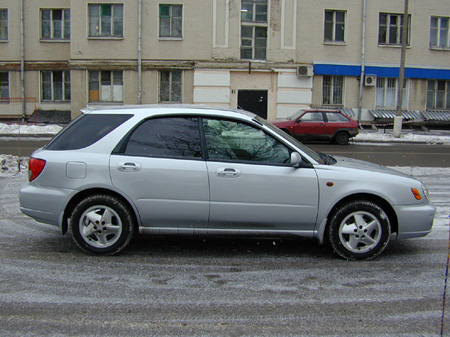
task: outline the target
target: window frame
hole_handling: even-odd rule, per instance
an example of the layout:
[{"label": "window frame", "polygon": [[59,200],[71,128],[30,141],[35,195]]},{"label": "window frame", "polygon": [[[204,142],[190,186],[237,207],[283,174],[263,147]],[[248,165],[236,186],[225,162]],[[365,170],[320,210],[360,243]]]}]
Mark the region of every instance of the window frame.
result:
[{"label": "window frame", "polygon": [[[40,8],[40,37],[41,41],[70,41],[70,8]],[[50,11],[50,17],[46,22],[48,21],[50,37],[44,37],[44,17],[43,16],[46,11]],[[54,37],[55,29],[55,21],[61,21],[61,37]],[[61,20],[56,20],[54,20],[54,11],[56,14],[56,11],[61,11]],[[68,31],[68,35],[66,35],[67,29]]]},{"label": "window frame", "polygon": [[[269,8],[269,2],[266,0],[243,0],[241,3],[241,13],[240,18],[241,22],[240,29],[240,60],[267,60],[268,45],[269,39],[268,28]],[[247,10],[246,5],[252,6],[252,16],[251,20],[243,19],[244,15],[244,10]],[[257,10],[258,6],[260,7],[265,6],[265,12],[258,12],[265,17],[265,20],[257,20],[258,11]],[[243,36],[243,29],[251,29],[251,37]],[[251,58],[244,57],[244,53],[249,50],[251,50]],[[264,47],[260,47],[260,42],[264,40]]]},{"label": "window frame", "polygon": [[[184,72],[181,70],[162,70],[160,71],[159,72],[159,83],[158,90],[159,88],[158,99],[159,103],[164,103],[168,104],[173,103],[182,103],[183,101],[183,82]],[[173,79],[173,74],[175,73],[179,73],[180,75],[179,85],[180,87],[180,99],[178,100],[174,100],[173,101],[172,96],[174,96],[173,87],[174,84]],[[164,84],[162,77],[164,73],[169,73],[168,89],[169,93],[169,100],[163,100],[162,98],[164,93],[163,92],[163,82]],[[176,81],[175,84],[177,83]]]},{"label": "window frame", "polygon": [[[243,25],[241,28],[241,35],[240,60],[267,60],[267,41],[268,43],[267,27],[256,26],[252,26]],[[246,37],[242,37],[242,31],[244,28],[248,28],[252,29],[252,37],[250,38]],[[251,50],[252,54],[252,58],[244,58],[242,53],[246,50]],[[265,40],[265,47],[263,48],[257,46],[257,40]],[[265,37],[263,38],[258,37],[257,30],[264,31]],[[257,57],[257,52],[261,50],[264,49],[263,54],[264,52],[264,57]],[[243,41],[250,41],[250,45],[244,46]]]},{"label": "window frame", "polygon": [[[340,107],[344,105],[345,81],[345,76],[337,75],[324,75],[322,78],[322,104],[328,106],[338,106]],[[329,90],[325,90],[326,82],[328,78],[331,80],[329,87]],[[326,103],[326,91],[329,91],[330,96]],[[334,83],[338,80],[342,80],[342,84],[338,87],[338,83]],[[341,94],[336,96],[336,90],[340,88]],[[340,103],[336,103],[335,97],[340,97]]]},{"label": "window frame", "polygon": [[[378,46],[402,46],[402,41],[403,15],[402,13],[395,13],[379,12],[378,31]],[[411,22],[412,18],[411,14],[408,14],[407,19],[408,23],[407,30],[406,46],[410,48],[411,34]],[[395,30],[397,35],[396,42],[390,42],[391,38],[391,26],[396,28]],[[392,17],[396,17],[400,22],[399,24],[393,25],[390,24]],[[385,27],[385,37],[384,41],[382,41],[382,27]],[[386,15],[386,20],[385,24],[382,24],[382,16]]]},{"label": "window frame", "polygon": [[9,12],[7,8],[0,8],[0,12],[6,13],[5,14],[5,19],[1,19],[0,17],[0,33],[2,30],[3,29],[5,33],[5,37],[2,37],[0,34],[0,42],[8,42],[9,40]]},{"label": "window frame", "polygon": [[[70,102],[71,100],[70,70],[63,70],[61,71],[41,71],[40,74],[41,102]],[[56,91],[55,84],[59,82],[55,82],[55,73],[61,73],[61,79],[62,77],[61,86],[61,95],[62,99],[55,99],[55,89]],[[45,89],[44,85],[47,83],[50,85],[50,99],[45,99]],[[50,73],[50,81],[48,82],[44,82],[46,73]]]},{"label": "window frame", "polygon": [[[347,10],[332,10],[326,9],[324,12],[324,31],[323,42],[326,44],[346,44],[346,39],[347,33],[346,35],[347,21]],[[343,26],[343,30],[342,34],[343,36],[342,40],[337,40],[337,33],[338,29],[337,28],[338,24]],[[344,17],[343,22],[337,23],[337,13],[342,13]],[[330,24],[331,22],[331,38],[327,38],[327,23]],[[327,13],[332,13],[332,21],[327,21]]]},{"label": "window frame", "polygon": [[[91,71],[88,71],[88,103],[123,103],[124,76],[124,71],[120,70],[95,70]],[[120,94],[120,98],[114,99],[117,94],[115,96],[114,87],[115,85],[119,85],[119,83],[114,83],[116,79],[116,75],[113,73],[121,73],[120,80],[121,91]],[[102,85],[103,78],[102,75],[109,73],[109,85]],[[106,93],[107,89],[102,87],[109,87],[109,96],[112,98],[109,100],[104,100],[102,99]],[[98,100],[92,99],[95,91],[98,91]],[[92,79],[94,73],[98,73],[97,81],[93,81]],[[98,89],[93,88],[93,84],[97,84]]]},{"label": "window frame", "polygon": [[[375,100],[375,108],[382,108],[389,109],[396,108],[398,100],[398,90],[399,82],[398,78],[394,77],[377,77],[376,85]],[[405,78],[403,86],[403,92],[402,109],[407,109],[409,104],[409,81]],[[392,105],[388,105],[387,101],[389,93],[389,89],[392,90],[394,101]],[[383,105],[378,105],[379,97],[379,93],[381,92],[381,88],[383,93]],[[391,88],[389,86],[389,81],[394,81],[395,86]],[[381,86],[381,82],[385,82],[382,84]]]},{"label": "window frame", "polygon": [[[158,21],[158,36],[160,40],[182,40],[184,37],[184,4],[159,4]],[[169,22],[169,35],[162,35],[162,6],[169,6],[169,16],[168,14]],[[180,35],[174,35],[174,28],[175,24],[174,20],[175,18],[173,14],[174,7],[181,7],[180,28]]]},{"label": "window frame", "polygon": [[[0,71],[0,102],[9,102],[10,89],[9,72],[7,71]],[[6,88],[6,95],[4,98],[2,93],[3,93],[5,86]],[[6,73],[6,81],[3,79],[5,76]]]},{"label": "window frame", "polygon": [[[450,17],[436,16],[431,16],[430,21],[430,36],[429,47],[430,49],[445,50],[450,50]],[[445,45],[441,45],[442,39],[442,33],[443,29],[442,29],[444,20],[445,21],[447,21],[446,34],[446,41]],[[433,20],[437,20],[437,24],[435,28],[433,26]],[[432,40],[433,34],[436,44],[432,44]],[[435,30],[434,35],[433,33],[433,29]]]},{"label": "window frame", "polygon": [[[427,87],[426,110],[450,110],[450,80],[445,80],[429,79],[427,82]],[[441,108],[437,105],[439,97],[439,92],[443,92],[442,93],[443,104]],[[443,82],[444,86],[444,90],[439,90],[439,82]],[[430,97],[433,101],[432,107],[429,105]],[[430,83],[433,83],[433,87],[430,91]],[[432,95],[432,97],[429,96]]]},{"label": "window frame", "polygon": [[[269,8],[269,4],[267,0],[241,0],[241,23],[267,23],[268,21]],[[252,17],[249,21],[242,18],[246,15],[243,13],[248,13],[248,8],[245,8],[246,4],[251,6],[248,7],[252,7],[251,11],[252,15],[251,14]],[[260,14],[259,15],[265,15],[265,19],[263,20],[258,20],[257,16],[258,16],[258,7],[263,7],[261,6],[265,6],[265,11],[263,12],[259,12]]]},{"label": "window frame", "polygon": [[[124,17],[125,5],[122,3],[88,3],[87,13],[88,17],[87,23],[88,25],[87,33],[89,39],[124,39]],[[109,34],[103,34],[102,17],[101,13],[102,7],[111,6],[110,12],[111,12],[110,20],[109,24],[110,24]],[[92,31],[98,34],[91,34],[91,27],[95,24],[90,19],[95,17],[97,21],[98,18],[96,29]],[[98,16],[91,15],[91,8],[94,8],[94,6],[98,6]],[[115,34],[116,25],[119,21],[121,25],[119,34]],[[114,14],[116,10],[115,8],[121,8],[121,16],[115,16]]]}]

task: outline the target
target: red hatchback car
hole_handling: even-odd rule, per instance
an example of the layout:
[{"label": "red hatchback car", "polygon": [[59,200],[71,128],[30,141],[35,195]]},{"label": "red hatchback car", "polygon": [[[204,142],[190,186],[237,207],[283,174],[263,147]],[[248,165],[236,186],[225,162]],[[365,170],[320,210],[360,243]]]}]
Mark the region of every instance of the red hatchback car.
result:
[{"label": "red hatchback car", "polygon": [[338,110],[313,110],[300,110],[290,117],[286,119],[279,119],[271,122],[277,127],[299,140],[327,140],[342,145],[347,144],[350,138],[356,136],[359,132],[359,128],[358,123]]}]

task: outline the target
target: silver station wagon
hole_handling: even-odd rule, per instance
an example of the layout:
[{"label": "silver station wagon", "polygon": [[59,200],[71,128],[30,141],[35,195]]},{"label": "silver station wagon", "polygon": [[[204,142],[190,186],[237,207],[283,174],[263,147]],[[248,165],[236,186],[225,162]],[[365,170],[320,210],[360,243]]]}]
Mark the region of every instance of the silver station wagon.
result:
[{"label": "silver station wagon", "polygon": [[370,259],[380,254],[391,240],[426,236],[431,230],[436,207],[428,202],[426,191],[422,183],[408,176],[375,164],[316,153],[263,119],[246,111],[196,106],[130,106],[84,109],[82,114],[46,145],[32,154],[29,164],[29,183],[20,190],[20,210],[38,221],[61,227],[63,235],[70,229],[77,245],[87,253],[113,255],[126,247],[135,233],[266,236],[297,236],[317,239],[319,243],[327,243],[335,253],[346,259]]}]

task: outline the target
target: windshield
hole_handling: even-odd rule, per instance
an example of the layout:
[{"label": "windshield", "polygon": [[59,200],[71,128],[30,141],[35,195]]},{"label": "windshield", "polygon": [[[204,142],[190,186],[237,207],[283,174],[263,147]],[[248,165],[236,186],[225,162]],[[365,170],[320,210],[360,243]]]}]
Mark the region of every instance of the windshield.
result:
[{"label": "windshield", "polygon": [[306,111],[302,109],[300,110],[299,110],[292,115],[287,119],[291,120],[295,120],[302,114]]},{"label": "windshield", "polygon": [[302,151],[319,163],[321,164],[325,164],[326,162],[323,158],[323,157],[300,142],[288,134],[281,130],[277,127],[256,115],[255,119],[260,123],[264,125],[276,133],[283,138],[287,139],[290,143],[292,143]]}]

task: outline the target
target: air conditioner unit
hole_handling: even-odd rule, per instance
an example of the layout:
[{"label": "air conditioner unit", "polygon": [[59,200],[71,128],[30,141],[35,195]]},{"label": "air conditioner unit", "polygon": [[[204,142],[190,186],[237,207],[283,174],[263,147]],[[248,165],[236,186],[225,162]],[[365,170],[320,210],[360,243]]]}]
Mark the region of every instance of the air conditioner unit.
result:
[{"label": "air conditioner unit", "polygon": [[298,78],[303,77],[312,77],[314,74],[313,69],[313,65],[301,65],[297,67],[297,76]]},{"label": "air conditioner unit", "polygon": [[364,85],[367,87],[374,87],[376,84],[377,77],[374,75],[366,75],[364,79]]}]

